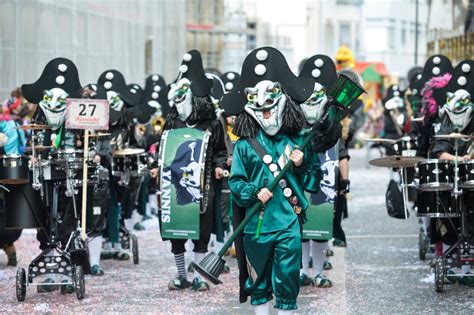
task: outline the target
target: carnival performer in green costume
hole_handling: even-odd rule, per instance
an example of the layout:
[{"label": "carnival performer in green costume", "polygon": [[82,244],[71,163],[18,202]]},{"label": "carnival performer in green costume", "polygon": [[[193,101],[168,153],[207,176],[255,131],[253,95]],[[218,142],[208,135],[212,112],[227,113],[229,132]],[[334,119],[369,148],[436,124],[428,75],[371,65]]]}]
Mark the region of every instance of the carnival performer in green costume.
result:
[{"label": "carnival performer in green costume", "polygon": [[[234,149],[229,186],[235,203],[234,224],[239,223],[247,210],[259,199],[264,206],[246,225],[242,238],[235,241],[238,253],[241,285],[241,302],[245,302],[251,295],[251,304],[256,306],[255,312],[259,314],[268,313],[268,303],[275,293],[276,299],[275,307],[279,312],[293,312],[297,307],[297,298],[299,291],[299,272],[301,261],[301,225],[304,219],[304,211],[308,205],[300,181],[304,178],[307,167],[303,152],[297,149],[295,140],[304,125],[304,115],[298,104],[308,99],[312,92],[314,83],[311,79],[297,78],[290,70],[283,55],[276,48],[264,47],[255,50],[248,55],[243,64],[240,80],[236,88],[224,96],[222,106],[228,115],[238,115],[233,131],[239,138]],[[274,179],[289,160],[295,164],[277,188],[271,193],[265,186]]]}]

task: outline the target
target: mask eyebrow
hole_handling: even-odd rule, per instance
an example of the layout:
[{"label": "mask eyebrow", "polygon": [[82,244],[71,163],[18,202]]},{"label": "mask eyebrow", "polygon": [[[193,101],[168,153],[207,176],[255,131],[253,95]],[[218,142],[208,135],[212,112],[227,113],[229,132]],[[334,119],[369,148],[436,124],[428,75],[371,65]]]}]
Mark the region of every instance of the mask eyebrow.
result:
[{"label": "mask eyebrow", "polygon": [[247,95],[250,94],[257,94],[257,89],[255,88],[248,87],[244,89],[244,91]]}]

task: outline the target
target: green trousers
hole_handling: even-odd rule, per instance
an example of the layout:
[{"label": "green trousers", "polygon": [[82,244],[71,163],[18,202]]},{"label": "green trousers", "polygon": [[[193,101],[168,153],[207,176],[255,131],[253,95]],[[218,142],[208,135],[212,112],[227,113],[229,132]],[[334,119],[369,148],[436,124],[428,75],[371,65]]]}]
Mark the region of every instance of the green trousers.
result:
[{"label": "green trousers", "polygon": [[244,234],[244,246],[249,266],[249,277],[244,287],[251,293],[251,305],[259,305],[267,302],[272,299],[272,292],[274,292],[276,299],[276,303],[275,308],[286,310],[293,310],[297,309],[296,301],[299,291],[299,273],[301,262],[301,236],[300,227],[297,217],[286,229],[270,233],[262,233],[257,240],[254,234]]}]

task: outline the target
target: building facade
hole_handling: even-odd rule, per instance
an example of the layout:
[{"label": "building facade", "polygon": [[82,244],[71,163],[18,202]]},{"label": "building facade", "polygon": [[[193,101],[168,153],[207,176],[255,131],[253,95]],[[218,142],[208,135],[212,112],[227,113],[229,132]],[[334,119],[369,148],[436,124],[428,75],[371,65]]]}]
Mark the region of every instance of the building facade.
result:
[{"label": "building facade", "polygon": [[8,96],[11,89],[24,83],[30,83],[37,79],[47,62],[56,57],[70,58],[78,67],[81,84],[85,85],[96,81],[103,71],[113,68],[122,72],[127,82],[143,85],[147,75],[151,73],[161,73],[168,81],[175,78],[185,47],[185,0],[127,0],[105,1],[81,0],[10,0],[0,2],[0,96],[3,100]]}]

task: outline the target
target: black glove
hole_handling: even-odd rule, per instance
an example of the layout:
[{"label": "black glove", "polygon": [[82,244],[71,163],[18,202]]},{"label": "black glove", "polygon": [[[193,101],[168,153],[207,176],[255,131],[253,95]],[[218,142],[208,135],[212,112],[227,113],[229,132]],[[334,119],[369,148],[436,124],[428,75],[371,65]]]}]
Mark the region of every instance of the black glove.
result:
[{"label": "black glove", "polygon": [[350,180],[348,179],[343,179],[342,181],[341,179],[339,190],[343,195],[345,195],[350,192]]}]

